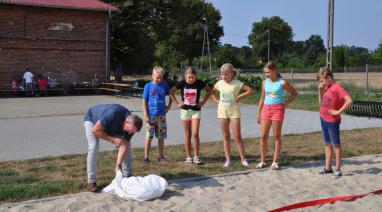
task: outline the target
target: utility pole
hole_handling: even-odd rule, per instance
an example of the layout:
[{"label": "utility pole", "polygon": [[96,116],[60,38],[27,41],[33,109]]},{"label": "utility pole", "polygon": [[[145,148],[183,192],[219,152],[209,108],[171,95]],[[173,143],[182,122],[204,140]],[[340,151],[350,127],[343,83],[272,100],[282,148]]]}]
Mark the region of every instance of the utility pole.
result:
[{"label": "utility pole", "polygon": [[208,34],[208,30],[207,19],[205,18],[203,18],[203,29],[204,33],[203,38],[202,57],[201,58],[201,71],[203,68],[203,60],[205,44],[207,43],[207,47],[209,63],[209,71],[212,76],[212,68],[210,52],[209,39]]},{"label": "utility pole", "polygon": [[326,66],[330,68],[330,70],[332,70],[333,56],[333,40],[334,22],[334,0],[328,0],[328,21],[327,40],[327,49],[326,62]]}]

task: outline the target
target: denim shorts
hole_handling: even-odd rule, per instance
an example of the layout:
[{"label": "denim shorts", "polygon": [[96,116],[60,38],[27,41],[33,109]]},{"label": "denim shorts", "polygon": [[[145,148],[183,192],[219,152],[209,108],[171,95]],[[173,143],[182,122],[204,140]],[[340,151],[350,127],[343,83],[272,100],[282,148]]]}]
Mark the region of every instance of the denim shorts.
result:
[{"label": "denim shorts", "polygon": [[332,146],[336,147],[336,146],[340,145],[340,122],[342,121],[334,122],[327,122],[321,118],[321,124],[323,135],[323,142],[326,144],[330,142],[332,145]]}]

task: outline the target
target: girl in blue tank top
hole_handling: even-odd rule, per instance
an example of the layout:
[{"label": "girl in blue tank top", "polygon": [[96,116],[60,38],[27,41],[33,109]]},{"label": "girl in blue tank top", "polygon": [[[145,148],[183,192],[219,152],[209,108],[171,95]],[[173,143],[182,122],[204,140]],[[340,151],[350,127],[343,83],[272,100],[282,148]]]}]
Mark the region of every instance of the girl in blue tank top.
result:
[{"label": "girl in blue tank top", "polygon": [[281,83],[283,82],[282,78],[278,78],[275,82],[273,82],[269,79],[266,79],[265,82],[265,97],[264,104],[269,105],[281,104],[284,103],[284,90],[282,87]]},{"label": "girl in blue tank top", "polygon": [[[277,70],[276,64],[272,62],[268,62],[264,68],[264,73],[266,77],[262,84],[262,89],[261,96],[259,102],[257,122],[261,124],[260,152],[261,158],[261,162],[257,164],[257,168],[262,168],[266,167],[266,161],[267,143],[269,135],[270,128],[273,127],[273,134],[275,141],[275,147],[272,165],[271,164],[271,169],[276,170],[280,169],[279,162],[279,158],[281,150],[281,130],[284,117],[284,112],[286,106],[293,102],[297,95],[296,90],[286,81],[280,75]],[[285,103],[284,101],[284,90],[291,94]]]}]

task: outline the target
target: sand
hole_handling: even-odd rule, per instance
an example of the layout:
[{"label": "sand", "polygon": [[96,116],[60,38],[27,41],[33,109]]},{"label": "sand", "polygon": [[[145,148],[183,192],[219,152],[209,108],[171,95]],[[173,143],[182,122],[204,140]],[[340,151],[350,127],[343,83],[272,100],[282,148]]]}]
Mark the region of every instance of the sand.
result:
[{"label": "sand", "polygon": [[[123,200],[114,195],[106,193],[93,194],[88,192],[11,204],[0,205],[0,211],[132,211],[196,211],[200,212],[209,211],[266,211],[286,205],[304,201],[347,195],[367,193],[376,190],[382,189],[382,155],[370,155],[345,159],[343,167],[344,176],[335,180],[331,175],[320,175],[316,174],[323,162],[311,162],[296,166],[284,167],[280,172],[267,169],[257,170],[207,177],[202,180],[187,180],[171,182],[165,193],[161,198],[144,202],[140,202],[129,200]],[[296,211],[382,211],[382,194],[378,195],[368,196],[351,201],[343,201],[295,210]]]}]

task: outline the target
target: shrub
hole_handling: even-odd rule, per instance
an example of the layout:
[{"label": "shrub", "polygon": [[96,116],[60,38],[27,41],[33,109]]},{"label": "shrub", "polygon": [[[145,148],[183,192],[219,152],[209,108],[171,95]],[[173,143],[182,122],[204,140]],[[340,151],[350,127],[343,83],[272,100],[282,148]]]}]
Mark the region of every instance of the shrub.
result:
[{"label": "shrub", "polygon": [[213,87],[218,80],[218,77],[210,75],[209,73],[203,72],[202,73],[198,73],[197,78],[198,79],[206,83],[208,86]]},{"label": "shrub", "polygon": [[241,81],[246,85],[247,85],[256,90],[260,90],[262,85],[262,78],[258,76],[252,75],[254,74],[246,74],[242,73],[236,78]]}]

